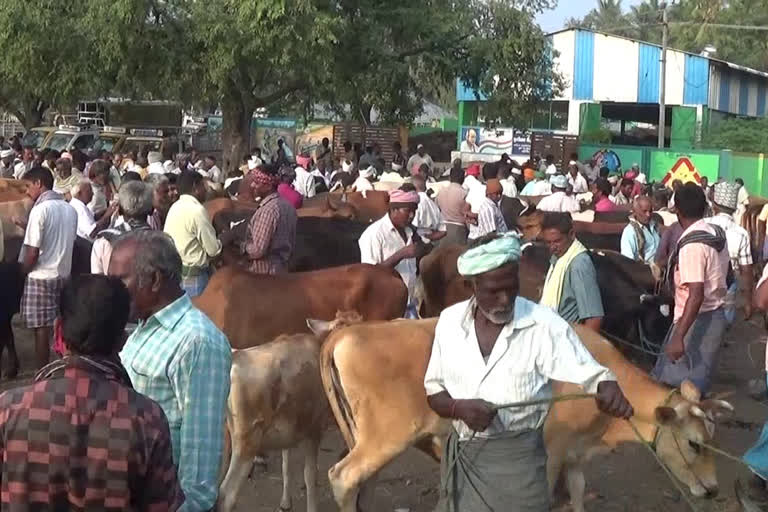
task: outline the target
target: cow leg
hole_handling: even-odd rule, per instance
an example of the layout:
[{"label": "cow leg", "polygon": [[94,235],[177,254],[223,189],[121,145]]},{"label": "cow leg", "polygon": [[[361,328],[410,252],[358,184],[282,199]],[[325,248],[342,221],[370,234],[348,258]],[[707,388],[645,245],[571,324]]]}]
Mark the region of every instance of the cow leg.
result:
[{"label": "cow leg", "polygon": [[219,493],[219,509],[223,512],[230,512],[234,510],[238,494],[247,478],[251,468],[253,459],[258,452],[261,444],[261,431],[242,432],[236,427],[231,433],[232,447],[230,463]]},{"label": "cow leg", "polygon": [[304,478],[306,489],[307,512],[317,512],[318,508],[317,493],[317,470],[318,472],[317,461],[320,441],[319,437],[312,439],[308,439],[303,442],[305,460],[304,469]]},{"label": "cow leg", "polygon": [[571,503],[573,512],[585,512],[584,505],[585,478],[582,466],[577,463],[566,467],[566,478],[568,490],[571,497]]},{"label": "cow leg", "polygon": [[554,504],[555,492],[562,474],[563,468],[563,455],[557,450],[549,450],[547,460],[547,478],[550,498]]},{"label": "cow leg", "polygon": [[382,468],[405,450],[412,443],[406,442],[392,449],[373,443],[368,445],[360,439],[346,458],[329,469],[329,478],[334,497],[339,507],[341,512],[357,512],[357,498],[361,487]]},{"label": "cow leg", "polygon": [[292,483],[290,461],[290,450],[285,448],[282,452],[282,470],[283,490],[280,505],[280,511],[288,511],[292,509],[291,488]]}]

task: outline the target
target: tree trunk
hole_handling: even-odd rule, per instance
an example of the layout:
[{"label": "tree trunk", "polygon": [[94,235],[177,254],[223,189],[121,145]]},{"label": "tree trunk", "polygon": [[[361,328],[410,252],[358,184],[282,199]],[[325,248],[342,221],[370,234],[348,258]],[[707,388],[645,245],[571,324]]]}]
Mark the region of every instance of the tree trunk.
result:
[{"label": "tree trunk", "polygon": [[27,129],[42,125],[43,117],[49,106],[49,104],[37,98],[29,98],[31,99],[24,100],[15,113],[16,117],[23,126]]},{"label": "tree trunk", "polygon": [[222,155],[220,167],[226,176],[239,168],[243,157],[250,149],[250,126],[253,113],[253,109],[245,107],[240,101],[230,99],[222,102]]}]

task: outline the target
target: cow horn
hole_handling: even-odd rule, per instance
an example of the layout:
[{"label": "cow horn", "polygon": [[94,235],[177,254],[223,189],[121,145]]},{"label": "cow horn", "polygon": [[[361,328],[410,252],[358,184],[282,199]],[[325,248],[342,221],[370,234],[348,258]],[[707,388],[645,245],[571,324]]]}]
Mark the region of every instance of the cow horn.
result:
[{"label": "cow horn", "polygon": [[730,412],[736,411],[735,410],[734,406],[728,402],[724,400],[718,399],[708,399],[703,402],[701,406],[707,406],[712,408],[716,408],[723,409]]},{"label": "cow horn", "polygon": [[640,295],[640,303],[643,304],[648,301],[653,297],[653,295],[645,293]]},{"label": "cow horn", "polygon": [[701,408],[696,405],[691,405],[689,411],[693,416],[698,417],[703,419],[707,419],[707,415],[706,414]]}]

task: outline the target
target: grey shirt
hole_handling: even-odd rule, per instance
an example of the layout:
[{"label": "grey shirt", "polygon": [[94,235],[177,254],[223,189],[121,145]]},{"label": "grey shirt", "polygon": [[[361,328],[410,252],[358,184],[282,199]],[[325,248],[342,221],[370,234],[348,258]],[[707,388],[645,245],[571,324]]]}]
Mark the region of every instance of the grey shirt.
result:
[{"label": "grey shirt", "polygon": [[[575,256],[566,272],[562,293],[557,313],[568,322],[576,322],[595,317],[604,317],[604,311],[600,291],[598,285],[595,267],[588,253],[584,252]],[[557,258],[553,256],[551,260],[553,266]]]}]

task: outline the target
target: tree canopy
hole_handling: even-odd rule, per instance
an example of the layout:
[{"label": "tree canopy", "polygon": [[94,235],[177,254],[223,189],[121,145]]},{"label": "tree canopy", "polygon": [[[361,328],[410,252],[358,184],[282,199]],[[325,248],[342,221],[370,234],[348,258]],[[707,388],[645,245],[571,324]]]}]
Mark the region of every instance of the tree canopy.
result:
[{"label": "tree canopy", "polygon": [[556,93],[562,85],[551,64],[552,50],[533,16],[557,3],[553,0],[489,0],[482,2],[456,2],[452,0],[218,0],[211,2],[190,0],[37,0],[29,2],[3,2],[0,10],[0,107],[14,114],[28,127],[39,124],[46,109],[53,105],[72,105],[78,100],[109,96],[137,99],[178,99],[189,105],[221,106],[223,114],[223,146],[225,166],[234,167],[249,145],[248,134],[253,112],[264,107],[269,114],[312,115],[313,106],[320,105],[367,124],[374,109],[383,123],[410,122],[420,113],[425,99],[451,96],[458,76],[490,98],[487,111],[490,120],[515,120]]}]

